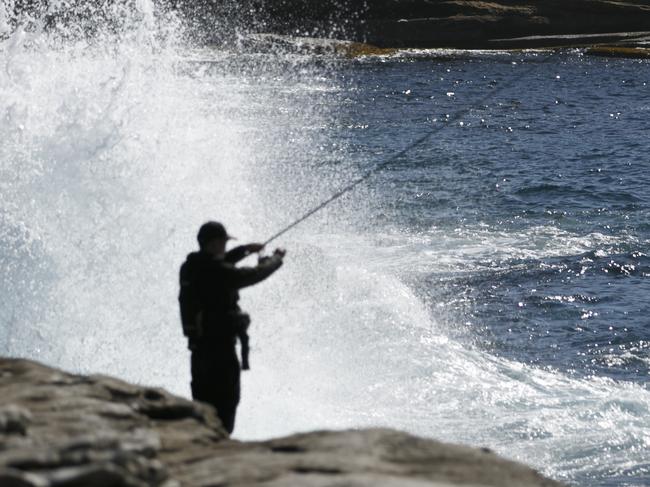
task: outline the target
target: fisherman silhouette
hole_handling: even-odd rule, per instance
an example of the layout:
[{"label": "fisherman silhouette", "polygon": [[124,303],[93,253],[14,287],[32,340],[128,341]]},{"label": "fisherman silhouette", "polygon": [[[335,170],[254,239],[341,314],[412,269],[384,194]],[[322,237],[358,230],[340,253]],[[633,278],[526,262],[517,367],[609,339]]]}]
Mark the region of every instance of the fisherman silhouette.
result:
[{"label": "fisherman silhouette", "polygon": [[260,252],[265,245],[256,243],[239,246],[226,252],[227,241],[232,238],[221,223],[210,221],[201,226],[197,236],[200,250],[189,254],[180,269],[180,291],[179,298],[183,328],[191,353],[192,395],[194,399],[209,403],[215,407],[224,427],[229,433],[233,432],[237,407],[240,400],[240,365],[236,351],[236,339],[240,339],[242,347],[242,368],[248,369],[248,327],[251,319],[239,308],[239,289],[256,284],[270,276],[282,265],[285,251],[277,248],[271,257],[260,257],[256,267],[236,267],[236,263],[252,253]]}]

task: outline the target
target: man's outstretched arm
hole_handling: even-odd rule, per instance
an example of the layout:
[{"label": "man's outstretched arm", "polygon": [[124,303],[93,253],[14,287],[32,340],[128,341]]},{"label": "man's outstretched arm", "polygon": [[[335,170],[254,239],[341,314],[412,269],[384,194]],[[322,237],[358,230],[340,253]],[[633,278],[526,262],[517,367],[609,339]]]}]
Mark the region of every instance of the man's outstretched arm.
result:
[{"label": "man's outstretched arm", "polygon": [[261,259],[257,266],[253,267],[244,267],[238,268],[233,266],[229,271],[227,277],[234,287],[241,288],[253,285],[264,280],[276,271],[282,265],[285,252],[284,250],[277,249],[272,256]]},{"label": "man's outstretched arm", "polygon": [[234,264],[238,262],[246,257],[252,253],[261,251],[265,247],[261,244],[255,243],[239,246],[232,249],[225,254],[224,261]]}]

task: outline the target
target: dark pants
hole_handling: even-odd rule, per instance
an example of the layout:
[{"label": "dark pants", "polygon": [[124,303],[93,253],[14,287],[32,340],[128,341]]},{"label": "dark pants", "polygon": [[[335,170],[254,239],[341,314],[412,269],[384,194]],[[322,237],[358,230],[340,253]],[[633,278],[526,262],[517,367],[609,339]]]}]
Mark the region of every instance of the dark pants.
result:
[{"label": "dark pants", "polygon": [[232,346],[217,346],[202,345],[193,349],[191,357],[191,367],[192,379],[191,386],[193,399],[208,403],[215,407],[224,427],[230,435],[234,429],[236,411],[240,398],[240,366],[235,347],[234,342]]}]

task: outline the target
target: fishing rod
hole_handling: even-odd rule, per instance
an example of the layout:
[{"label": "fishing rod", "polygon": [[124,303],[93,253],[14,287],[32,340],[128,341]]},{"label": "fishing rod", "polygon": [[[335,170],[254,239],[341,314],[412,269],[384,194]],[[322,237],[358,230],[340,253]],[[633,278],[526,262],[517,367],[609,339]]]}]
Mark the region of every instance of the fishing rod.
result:
[{"label": "fishing rod", "polygon": [[[320,203],[267,239],[263,244],[265,246],[309,218],[316,213],[355,188],[359,185],[399,159],[415,148],[421,145],[433,136],[467,115],[475,108],[483,104],[501,92],[510,87],[538,67],[534,63],[529,69],[500,86],[494,89],[482,98],[471,104],[466,108],[460,110],[447,119],[445,123],[433,129],[398,152],[394,154],[373,168],[369,170],[361,176]],[[551,56],[555,52],[551,51],[541,60],[539,64],[544,64]]]}]

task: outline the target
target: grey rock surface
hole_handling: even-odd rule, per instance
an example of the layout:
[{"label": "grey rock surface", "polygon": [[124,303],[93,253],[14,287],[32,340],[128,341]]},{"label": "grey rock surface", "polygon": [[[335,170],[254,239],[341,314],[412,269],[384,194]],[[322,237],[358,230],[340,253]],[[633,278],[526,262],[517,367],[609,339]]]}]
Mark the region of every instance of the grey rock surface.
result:
[{"label": "grey rock surface", "polygon": [[381,429],[313,432],[260,442],[240,442],[229,439],[210,406],[177,397],[159,389],[135,386],[110,377],[71,375],[28,360],[0,358],[0,487],[66,487],[101,486],[105,487],[250,486],[284,487],[293,486],[382,486],[389,487],[449,486],[552,487],[562,485],[545,478],[526,466],[500,458],[487,450],[446,444],[413,436],[399,431]]}]

